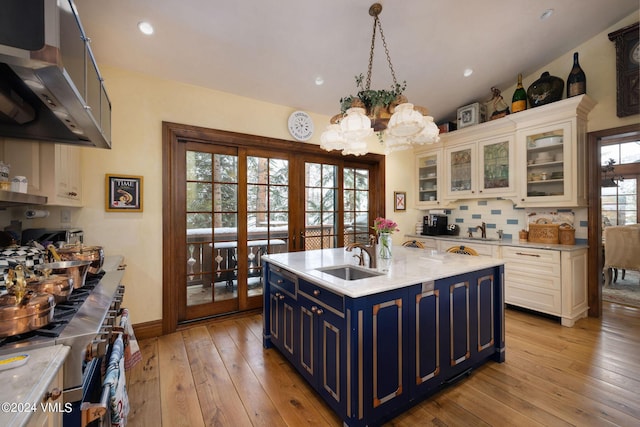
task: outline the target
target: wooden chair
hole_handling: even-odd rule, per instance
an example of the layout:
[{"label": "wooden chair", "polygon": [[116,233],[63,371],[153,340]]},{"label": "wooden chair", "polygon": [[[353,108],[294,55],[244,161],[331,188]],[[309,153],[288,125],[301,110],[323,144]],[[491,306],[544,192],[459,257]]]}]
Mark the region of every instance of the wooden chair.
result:
[{"label": "wooden chair", "polygon": [[[609,286],[612,282],[612,272],[619,269],[623,271],[623,278],[625,270],[640,271],[640,224],[617,226],[612,226],[604,228],[604,252],[605,260],[603,269],[604,279],[604,286]],[[616,273],[613,282],[618,278]]]},{"label": "wooden chair", "polygon": [[408,247],[412,247],[417,248],[424,249],[425,247],[422,243],[416,240],[413,240],[409,241],[405,241],[403,244],[402,242],[402,246]]},{"label": "wooden chair", "polygon": [[474,249],[466,247],[464,245],[460,245],[458,246],[454,246],[447,249],[447,252],[450,253],[462,254],[467,255],[478,256],[478,254]]}]

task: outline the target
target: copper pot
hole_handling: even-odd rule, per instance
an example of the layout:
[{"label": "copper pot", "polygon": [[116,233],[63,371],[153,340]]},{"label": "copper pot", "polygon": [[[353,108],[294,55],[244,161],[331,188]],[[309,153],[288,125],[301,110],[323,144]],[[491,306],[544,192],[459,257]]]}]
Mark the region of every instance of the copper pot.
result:
[{"label": "copper pot", "polygon": [[28,291],[20,301],[15,295],[11,294],[0,296],[0,338],[21,334],[43,327],[50,323],[53,319],[55,300],[53,295]]},{"label": "copper pot", "polygon": [[103,266],[104,258],[104,249],[100,246],[69,245],[65,245],[64,247],[57,249],[57,253],[60,258],[60,261],[91,261],[88,271],[92,274],[98,274]]},{"label": "copper pot", "polygon": [[32,290],[39,293],[45,293],[53,295],[56,304],[62,302],[67,301],[74,288],[73,284],[74,281],[71,275],[67,274],[63,275],[56,275],[28,278],[26,284],[28,290]]},{"label": "copper pot", "polygon": [[46,274],[71,275],[73,286],[74,290],[83,287],[85,282],[86,277],[91,261],[62,261],[58,262],[39,264],[33,268],[37,271],[41,271]]}]

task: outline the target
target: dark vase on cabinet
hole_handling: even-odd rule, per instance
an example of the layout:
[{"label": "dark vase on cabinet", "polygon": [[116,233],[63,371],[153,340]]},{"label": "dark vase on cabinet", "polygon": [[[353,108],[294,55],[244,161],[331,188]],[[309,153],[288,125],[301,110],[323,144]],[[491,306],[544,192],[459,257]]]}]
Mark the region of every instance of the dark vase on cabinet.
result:
[{"label": "dark vase on cabinet", "polygon": [[531,86],[527,89],[527,95],[529,100],[529,104],[532,108],[558,101],[562,98],[564,87],[564,80],[556,76],[552,76],[547,72],[545,71],[538,80],[534,81]]}]

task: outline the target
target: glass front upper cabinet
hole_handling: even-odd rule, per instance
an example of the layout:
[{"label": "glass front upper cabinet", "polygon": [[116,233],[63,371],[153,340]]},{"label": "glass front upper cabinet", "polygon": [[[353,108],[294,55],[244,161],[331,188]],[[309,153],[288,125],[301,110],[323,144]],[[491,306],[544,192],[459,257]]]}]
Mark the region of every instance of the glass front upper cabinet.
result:
[{"label": "glass front upper cabinet", "polygon": [[479,196],[506,197],[515,195],[515,181],[514,177],[515,159],[515,153],[514,144],[515,138],[511,135],[478,142],[480,157],[480,167],[478,172],[481,174],[478,180],[478,190]]},{"label": "glass front upper cabinet", "polygon": [[447,166],[447,197],[453,198],[472,197],[476,194],[476,168],[478,163],[476,157],[476,144],[469,144],[453,148],[448,148],[445,155]]},{"label": "glass front upper cabinet", "polygon": [[526,200],[530,202],[555,200],[561,201],[571,196],[572,178],[570,171],[574,160],[571,148],[571,124],[565,123],[533,129],[525,134],[523,139],[526,146],[526,175],[522,176],[526,181],[523,186],[526,190]]},{"label": "glass front upper cabinet", "polygon": [[511,134],[505,136],[493,138],[449,148],[445,152],[446,163],[448,168],[447,176],[446,197],[452,199],[494,197],[507,197],[515,195],[515,184],[513,171],[515,163],[514,146],[514,138]]},{"label": "glass front upper cabinet", "polygon": [[417,186],[418,192],[416,200],[418,206],[423,207],[437,206],[441,200],[439,188],[439,173],[441,173],[440,166],[440,150],[436,150],[417,155],[417,171],[418,181]]}]

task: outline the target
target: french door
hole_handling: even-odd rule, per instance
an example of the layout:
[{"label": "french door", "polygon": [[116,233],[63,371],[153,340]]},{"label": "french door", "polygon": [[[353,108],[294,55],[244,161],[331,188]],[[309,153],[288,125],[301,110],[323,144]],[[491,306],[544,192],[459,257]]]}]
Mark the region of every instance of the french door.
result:
[{"label": "french door", "polygon": [[164,210],[165,244],[171,254],[169,266],[165,261],[163,292],[163,333],[176,329],[165,321],[172,316],[176,324],[219,315],[262,307],[262,255],[274,253],[339,247],[351,241],[366,241],[372,215],[382,215],[381,156],[373,155],[373,159],[351,159],[324,153],[320,156],[312,145],[302,152],[279,147],[284,143],[290,146],[289,142],[269,140],[268,148],[254,142],[263,138],[244,135],[231,145],[224,132],[209,130],[213,135],[183,138],[165,133],[165,142],[171,153],[165,153],[165,164],[171,169],[165,182],[165,195],[171,202]]}]

